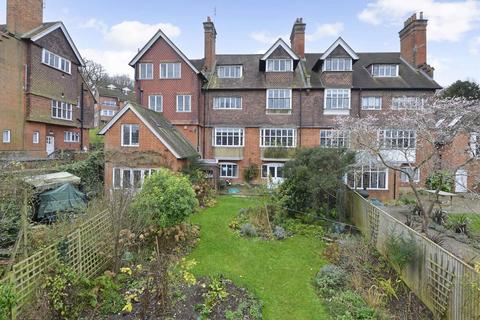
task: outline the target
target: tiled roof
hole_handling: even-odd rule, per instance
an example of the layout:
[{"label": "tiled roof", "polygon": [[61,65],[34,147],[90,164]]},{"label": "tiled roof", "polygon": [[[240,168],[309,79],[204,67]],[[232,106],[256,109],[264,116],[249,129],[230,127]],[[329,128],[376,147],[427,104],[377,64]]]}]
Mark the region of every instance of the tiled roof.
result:
[{"label": "tiled roof", "polygon": [[47,22],[43,23],[38,27],[37,27],[22,35],[22,39],[23,38],[29,39],[32,38],[58,23],[62,23],[58,21],[54,21],[56,22]]},{"label": "tiled roof", "polygon": [[149,109],[143,107],[138,104],[134,103],[130,103],[133,109],[137,111],[164,140],[169,146],[173,148],[179,157],[180,158],[187,158],[191,157],[198,156],[198,153],[193,147],[179,131],[169,122],[165,119],[163,115],[159,113]]},{"label": "tiled roof", "polygon": [[135,101],[135,94],[133,90],[131,91],[126,95],[123,92],[121,88],[111,89],[102,86],[98,86],[97,89],[100,97],[111,97],[116,98],[121,101]]},{"label": "tiled roof", "polygon": [[[372,53],[357,53],[359,59],[353,63],[353,88],[370,89],[377,89],[432,90],[441,89],[441,86],[421,71],[412,67],[401,58],[399,52],[388,53],[378,52]],[[262,89],[267,88],[267,84],[264,72],[260,71],[260,60],[263,54],[217,54],[217,65],[234,65],[239,64],[243,65],[243,77],[238,79],[220,79],[214,74],[209,75],[209,81],[205,84],[205,88],[210,89]],[[323,53],[306,53],[306,59],[302,61],[296,69],[292,86],[294,88],[304,86],[304,79],[300,67],[311,76],[310,81],[312,88],[324,88],[321,78],[321,68],[319,68],[319,60]],[[399,64],[399,77],[387,78],[376,78],[371,76],[367,69],[373,63]],[[198,69],[202,69],[204,59],[195,59],[190,61]]]}]

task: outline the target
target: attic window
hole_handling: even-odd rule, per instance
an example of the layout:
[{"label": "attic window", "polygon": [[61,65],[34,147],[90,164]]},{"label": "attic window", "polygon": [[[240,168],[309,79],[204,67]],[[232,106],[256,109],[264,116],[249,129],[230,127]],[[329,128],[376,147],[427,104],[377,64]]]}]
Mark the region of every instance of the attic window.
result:
[{"label": "attic window", "polygon": [[399,73],[399,66],[395,64],[374,64],[371,71],[373,76],[376,77],[397,77]]},{"label": "attic window", "polygon": [[269,72],[289,72],[293,71],[293,63],[292,59],[267,59],[266,64],[266,71]]},{"label": "attic window", "polygon": [[324,71],[352,71],[352,59],[350,58],[328,58],[325,60],[324,67]]},{"label": "attic window", "polygon": [[66,73],[71,74],[71,62],[68,60],[45,49],[43,49],[42,60],[43,63],[54,68],[62,71]]},{"label": "attic window", "polygon": [[242,66],[240,65],[233,65],[229,66],[225,65],[226,66],[218,66],[217,69],[217,74],[219,78],[241,78],[242,76]]}]

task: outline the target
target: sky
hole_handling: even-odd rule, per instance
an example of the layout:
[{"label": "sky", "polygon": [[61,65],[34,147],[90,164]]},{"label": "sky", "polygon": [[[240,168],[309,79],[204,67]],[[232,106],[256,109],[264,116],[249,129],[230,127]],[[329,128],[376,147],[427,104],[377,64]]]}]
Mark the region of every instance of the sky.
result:
[{"label": "sky", "polygon": [[[127,64],[159,28],[190,58],[203,58],[203,23],[209,15],[213,19],[217,32],[217,53],[264,53],[280,36],[289,44],[289,36],[293,23],[297,17],[302,17],[307,26],[306,33],[306,52],[324,52],[340,35],[357,52],[386,52],[399,51],[399,32],[403,25],[403,21],[415,12],[423,11],[429,22],[427,33],[427,62],[435,68],[435,79],[444,87],[459,79],[480,81],[480,0],[401,0],[307,1],[247,0],[238,1],[220,0],[173,1],[155,0],[45,0],[44,21],[63,21],[83,57],[101,63],[110,74],[133,74],[133,69]],[[0,23],[5,23],[6,0],[0,0]]]}]

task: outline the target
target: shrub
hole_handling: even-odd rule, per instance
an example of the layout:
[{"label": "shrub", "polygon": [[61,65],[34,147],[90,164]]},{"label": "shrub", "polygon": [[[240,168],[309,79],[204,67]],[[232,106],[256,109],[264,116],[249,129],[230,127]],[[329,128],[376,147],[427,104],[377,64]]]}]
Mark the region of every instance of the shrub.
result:
[{"label": "shrub", "polygon": [[131,217],[138,219],[143,227],[154,225],[161,228],[167,228],[177,225],[186,219],[186,217],[193,213],[198,206],[198,201],[191,184],[187,177],[181,174],[162,168],[147,179],[144,184],[141,191],[136,195],[131,205]]},{"label": "shrub", "polygon": [[257,166],[253,164],[250,165],[244,169],[244,178],[247,183],[249,183],[253,180],[257,178],[259,173],[259,170]]},{"label": "shrub", "polygon": [[392,233],[387,239],[385,243],[386,248],[386,252],[387,258],[401,270],[403,270],[406,265],[415,260],[417,253],[417,246],[415,240],[412,238],[407,239],[401,235],[396,235]]},{"label": "shrub", "polygon": [[328,303],[330,312],[334,319],[343,320],[372,320],[377,318],[375,310],[367,306],[366,304],[360,295],[350,290],[342,291],[337,294],[338,295],[333,296],[329,304]]},{"label": "shrub", "polygon": [[335,205],[333,196],[339,189],[344,187],[344,183],[342,178],[346,172],[349,165],[353,163],[354,159],[354,154],[349,151],[320,148],[303,148],[296,153],[295,158],[285,164],[284,171],[285,181],[280,186],[280,192],[281,206],[288,209],[288,213],[292,217],[308,212],[323,212],[326,205],[332,209]]},{"label": "shrub", "polygon": [[196,195],[198,201],[200,206],[205,207],[212,207],[215,203],[215,191],[214,189],[205,176],[205,172],[199,170],[195,170],[189,174],[189,177]]},{"label": "shrub", "polygon": [[297,220],[293,219],[289,219],[285,221],[284,225],[285,229],[295,234],[303,235],[309,237],[321,238],[324,234],[324,230],[323,230],[322,226],[313,224],[306,224],[302,223]]},{"label": "shrub", "polygon": [[432,215],[432,220],[439,225],[444,225],[446,222],[448,217],[444,210],[438,209],[434,209]]},{"label": "shrub", "polygon": [[77,176],[81,178],[81,183],[83,190],[89,198],[92,198],[103,194],[104,176],[104,167],[105,159],[103,150],[99,150],[90,152],[85,160],[77,161],[73,163],[62,166],[58,169],[68,172]]},{"label": "shrub", "polygon": [[431,173],[428,177],[427,176],[426,183],[427,187],[432,190],[436,190],[438,189],[441,191],[449,192],[453,192],[453,190],[454,182],[450,173],[446,171],[439,171]]},{"label": "shrub", "polygon": [[286,238],[286,233],[284,228],[280,226],[275,226],[273,233],[276,239],[278,240],[282,240]]},{"label": "shrub", "polygon": [[1,283],[0,286],[0,319],[10,319],[11,317],[11,309],[15,306],[17,297],[16,296],[12,289],[12,286],[8,283]]},{"label": "shrub", "polygon": [[332,242],[334,243],[331,243],[324,249],[323,254],[328,261],[336,264],[340,262],[341,255],[340,248],[339,244],[336,242]]},{"label": "shrub", "polygon": [[326,264],[328,265],[323,266],[317,274],[314,279],[314,285],[320,295],[325,298],[329,298],[333,296],[337,292],[345,287],[347,275],[346,271],[340,267],[330,264]]},{"label": "shrub", "polygon": [[244,236],[252,237],[256,237],[257,236],[257,232],[254,226],[250,223],[246,223],[242,225],[240,229],[240,234]]},{"label": "shrub", "polygon": [[468,234],[469,228],[470,220],[466,215],[462,214],[463,215],[452,215],[448,216],[447,220],[446,225],[447,228],[453,230],[455,233]]}]

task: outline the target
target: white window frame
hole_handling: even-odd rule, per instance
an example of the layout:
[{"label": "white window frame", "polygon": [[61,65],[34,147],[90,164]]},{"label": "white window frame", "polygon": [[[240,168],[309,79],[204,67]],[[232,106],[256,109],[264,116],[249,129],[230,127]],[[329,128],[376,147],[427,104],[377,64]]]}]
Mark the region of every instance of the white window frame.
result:
[{"label": "white window frame", "polygon": [[[397,64],[373,64],[371,67],[371,73],[373,77],[398,77],[399,75],[399,65]],[[392,74],[393,69],[394,70],[394,74]]]},{"label": "white window frame", "polygon": [[391,129],[380,129],[377,134],[380,147],[385,150],[415,150],[417,145],[416,136],[416,130]]},{"label": "white window frame", "polygon": [[[139,63],[138,66],[138,79],[141,80],[153,80],[154,76],[153,63]],[[150,72],[149,73],[149,69],[151,68]]]},{"label": "white window frame", "polygon": [[148,98],[148,108],[157,112],[163,112],[163,96],[161,95],[149,95]]},{"label": "white window frame", "polygon": [[69,143],[79,143],[80,141],[80,133],[78,132],[68,131],[64,131],[64,142]]},{"label": "white window frame", "polygon": [[[328,129],[326,130],[320,130],[320,147],[325,148],[350,148],[350,132],[345,130]],[[321,144],[323,140],[325,143]]]},{"label": "white window frame", "polygon": [[[220,172],[220,178],[238,178],[239,168],[238,164],[229,162],[221,162],[220,164],[219,162]],[[235,175],[223,175],[223,171],[222,167],[224,166],[231,167],[231,168],[235,168]],[[228,168],[227,171],[228,173]]]},{"label": "white window frame", "polygon": [[[326,88],[324,94],[324,114],[329,115],[347,115],[350,113],[351,103],[351,89],[345,88]],[[345,95],[343,94],[348,93],[348,98],[343,97],[339,96],[340,94]],[[328,106],[328,100],[332,98],[332,105]],[[348,106],[343,105],[345,100],[349,101],[348,102]],[[340,99],[343,102],[339,103]]]},{"label": "white window frame", "polygon": [[[121,127],[121,146],[124,147],[139,147],[140,133],[140,125],[138,124],[122,124]],[[138,127],[138,139],[137,143],[134,143],[132,142],[133,132],[132,128],[135,128],[133,127]],[[124,131],[128,126],[129,128],[129,139],[128,144],[125,143],[124,138]]]},{"label": "white window frame", "polygon": [[[322,68],[323,71],[334,72],[341,72],[352,71],[352,59],[347,57],[334,57],[330,58],[326,58]],[[343,65],[343,68],[340,67]]]},{"label": "white window frame", "polygon": [[52,100],[51,103],[51,117],[54,119],[58,119],[72,121],[73,113],[73,111],[72,104],[66,102],[54,100]]},{"label": "white window frame", "polygon": [[243,76],[243,65],[220,65],[218,66],[217,67],[217,74],[218,78],[226,79],[231,78],[242,78]]},{"label": "white window frame", "polygon": [[241,110],[243,101],[242,97],[230,96],[232,97],[223,96],[221,97],[214,97],[213,100],[213,109],[216,110]]},{"label": "white window frame", "polygon": [[2,141],[4,144],[8,144],[11,143],[11,131],[10,129],[6,129],[4,130],[3,131],[2,137]]},{"label": "white window frame", "polygon": [[[266,59],[266,71],[269,72],[293,72],[293,59],[283,58],[274,58],[270,59]],[[282,68],[282,63],[283,61],[284,68]],[[288,66],[287,64],[288,61]]]},{"label": "white window frame", "polygon": [[[192,95],[186,94],[176,95],[176,112],[180,112],[185,113],[191,112],[192,108]],[[182,101],[182,110],[179,109],[179,99],[183,100]],[[188,110],[186,109],[185,102],[188,101],[189,101]]]},{"label": "white window frame", "polygon": [[391,105],[391,109],[394,110],[414,110],[421,109],[423,108],[424,100],[423,98],[416,96],[395,96],[393,97],[392,98]]},{"label": "white window frame", "polygon": [[[414,174],[413,181],[418,183],[419,181],[420,183],[420,170],[418,167],[415,171],[414,168],[413,168],[406,166],[407,167],[402,167],[401,170],[410,172],[410,173],[414,172]],[[408,183],[408,176],[404,172],[400,171],[400,181],[403,183]]]},{"label": "white window frame", "polygon": [[[362,96],[361,105],[361,110],[377,111],[382,110],[382,103],[383,101],[382,96]],[[373,103],[373,104],[370,103],[374,102]]]},{"label": "white window frame", "polygon": [[470,150],[472,157],[479,158],[480,156],[480,135],[477,133],[471,133],[470,136],[469,142]]},{"label": "white window frame", "polygon": [[[145,181],[145,178],[149,177],[149,176],[160,169],[156,168],[134,168],[118,167],[114,167],[112,171],[112,188],[115,189],[124,189],[124,176],[123,172],[126,171],[130,171],[130,187],[127,189],[132,189],[136,190],[140,189],[143,185]],[[139,188],[134,188],[134,171],[141,171],[140,186]],[[115,173],[116,170],[119,170],[119,179],[120,177],[119,187],[116,186],[116,182]],[[148,172],[148,174],[144,173]]]},{"label": "white window frame", "polygon": [[[292,110],[292,89],[267,89],[266,92],[266,109],[269,110]],[[288,107],[279,107],[271,106],[269,102],[273,102],[273,105],[276,100],[287,100],[288,98],[289,103],[288,102]],[[270,98],[270,94],[274,95]],[[282,96],[283,94],[283,97],[279,97]],[[277,97],[274,96],[277,95]],[[288,93],[288,97],[287,96]]]},{"label": "white window frame", "polygon": [[109,107],[115,107],[117,106],[117,102],[114,100],[105,100],[101,102],[101,105]]},{"label": "white window frame", "polygon": [[42,54],[42,63],[56,69],[66,73],[71,74],[71,61],[58,55],[53,53],[46,49],[43,49]]},{"label": "white window frame", "polygon": [[[370,165],[365,165],[360,168],[356,168],[350,172],[345,175],[345,183],[349,186],[354,189],[363,189],[364,181],[364,177],[367,172],[368,176],[368,185],[367,190],[388,190],[389,176],[389,170],[380,166]],[[380,177],[382,172],[384,173],[385,179],[383,188],[378,187],[381,183]],[[374,178],[376,182],[377,187],[373,188],[371,186],[372,178]],[[353,174],[353,185],[350,184],[349,176]],[[357,185],[357,177],[360,177],[359,185]]]},{"label": "white window frame", "polygon": [[159,66],[159,73],[160,71],[159,78],[162,79],[181,79],[181,70],[182,64],[179,62],[161,62]]},{"label": "white window frame", "polygon": [[[261,170],[260,175],[262,179],[271,179],[269,178],[276,179],[284,179],[284,173],[283,169],[285,165],[284,163],[263,163],[261,166]],[[274,177],[270,176],[269,168],[276,168],[275,172],[277,175],[277,176]],[[278,168],[282,168],[282,176],[280,177],[278,177],[278,171],[279,171]],[[265,171],[264,170],[266,167],[266,173],[268,174],[264,174]]]},{"label": "white window frame", "polygon": [[[245,136],[244,132],[244,128],[214,128],[212,145],[215,147],[229,147],[233,148],[244,147]],[[219,134],[222,141],[223,137],[227,139],[227,144],[223,144],[223,141],[219,145],[217,142],[217,137]],[[236,135],[239,137],[237,138],[239,142],[238,144],[234,144]],[[232,145],[231,143],[230,145],[228,141],[230,137],[232,141]]]},{"label": "white window frame", "polygon": [[[272,147],[295,148],[297,143],[297,130],[294,128],[260,128],[260,147],[265,148]],[[288,143],[290,137],[292,140],[292,144]],[[283,140],[287,141],[286,145],[283,145]],[[278,139],[280,139],[281,144],[277,144]],[[288,134],[288,130],[292,132],[292,135]],[[267,131],[269,134],[268,138],[266,135]],[[277,134],[280,130],[280,135],[277,136]],[[283,134],[287,131],[287,135]],[[272,136],[273,131],[275,134]]]},{"label": "white window frame", "polygon": [[102,116],[109,117],[113,117],[115,114],[116,113],[115,110],[107,109],[103,109],[100,111],[100,115]]},{"label": "white window frame", "polygon": [[40,132],[38,131],[34,131],[32,137],[32,143],[35,144],[39,144],[40,142]]}]

